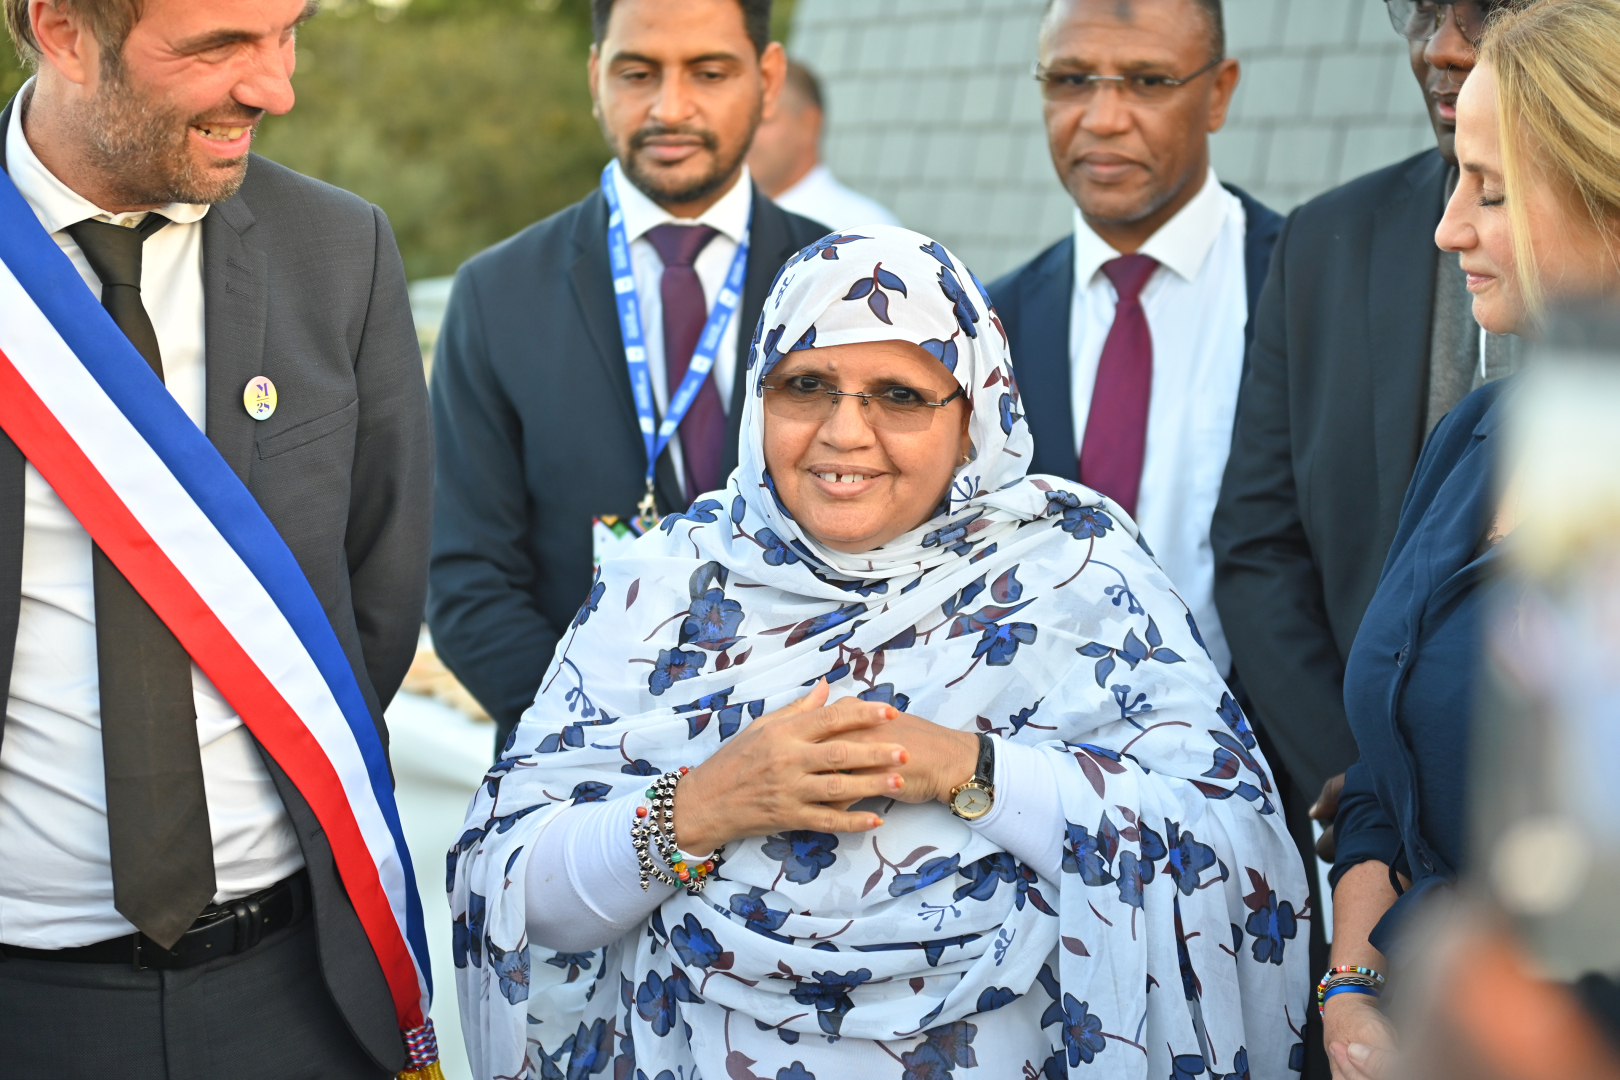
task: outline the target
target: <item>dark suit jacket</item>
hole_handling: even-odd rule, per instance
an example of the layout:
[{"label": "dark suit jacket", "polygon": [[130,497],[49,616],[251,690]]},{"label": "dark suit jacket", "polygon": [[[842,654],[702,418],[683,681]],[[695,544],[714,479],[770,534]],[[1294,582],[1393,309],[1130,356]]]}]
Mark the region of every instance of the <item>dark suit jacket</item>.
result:
[{"label": "dark suit jacket", "polygon": [[[988,290],[1007,334],[1027,419],[1035,444],[1029,471],[1078,480],[1078,455],[1075,443],[1070,374],[1070,327],[1074,281],[1074,240],[1072,232],[1027,263],[992,283]],[[1246,215],[1245,264],[1250,315],[1245,332],[1246,342],[1253,340],[1254,314],[1273,246],[1284,219],[1233,185],[1223,185],[1242,202]]]},{"label": "dark suit jacket", "polygon": [[1433,238],[1443,207],[1446,165],[1433,149],[1333,190],[1294,210],[1282,230],[1260,305],[1231,453],[1211,531],[1216,567],[1215,597],[1243,684],[1288,773],[1311,800],[1326,779],[1344,770],[1358,756],[1343,706],[1343,668],[1389,549],[1422,441],[1426,413],[1431,314],[1438,252]]},{"label": "dark suit jacket", "polygon": [[[255,156],[242,189],[203,218],[207,436],[264,509],[306,574],[343,645],[386,747],[382,709],[401,683],[414,653],[424,604],[431,493],[431,439],[425,389],[400,256],[383,212],[358,198]],[[366,1051],[391,1075],[406,1059],[388,986],[335,870],[330,845],[309,807],[281,770],[265,757],[299,836],[311,880],[322,971],[341,1013]],[[9,685],[19,616],[23,539],[24,459],[12,441],[0,432],[0,685]],[[268,375],[278,388],[278,409],[265,421],[252,420],[241,403],[247,381]],[[0,133],[9,125],[10,105],[0,115]]]},{"label": "dark suit jacket", "polygon": [[[632,514],[645,491],[646,454],[637,418],[615,305],[606,239],[607,209],[600,191],[474,257],[458,272],[439,338],[432,380],[438,476],[428,618],[439,656],[498,722],[501,742],[533,700],[560,633],[567,628],[592,582],[592,517]],[[722,476],[735,466],[747,350],[774,274],[788,257],[829,230],[781,209],[755,189],[744,297],[739,313],[735,378]],[[661,512],[685,508],[668,454],[657,462],[657,495]]]}]

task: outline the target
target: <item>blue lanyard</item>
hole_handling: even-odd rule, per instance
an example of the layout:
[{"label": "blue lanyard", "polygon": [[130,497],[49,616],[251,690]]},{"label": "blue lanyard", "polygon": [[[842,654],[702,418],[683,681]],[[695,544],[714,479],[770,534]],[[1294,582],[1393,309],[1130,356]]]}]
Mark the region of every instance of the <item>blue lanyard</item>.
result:
[{"label": "blue lanyard", "polygon": [[643,327],[621,207],[613,180],[614,163],[610,162],[601,175],[601,189],[609,207],[608,242],[616,305],[637,414],[647,456],[646,491],[638,512],[643,528],[651,528],[656,519],[654,496],[656,463],[676,431],[714,365],[722,337],[740,303],[746,271],[752,211],[721,289],[713,300],[707,320],[680,386],[672,392],[664,419],[655,426],[655,413]]}]

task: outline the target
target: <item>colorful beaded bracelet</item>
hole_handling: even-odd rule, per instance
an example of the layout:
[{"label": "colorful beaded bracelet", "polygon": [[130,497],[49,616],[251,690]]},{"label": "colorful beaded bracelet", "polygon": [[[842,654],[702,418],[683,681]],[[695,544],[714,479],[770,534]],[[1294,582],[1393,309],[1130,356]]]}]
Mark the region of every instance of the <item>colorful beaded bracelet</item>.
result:
[{"label": "colorful beaded bracelet", "polygon": [[1340,965],[1329,970],[1317,985],[1317,997],[1319,1014],[1325,1013],[1325,1005],[1327,998],[1340,991],[1360,993],[1378,997],[1385,977],[1373,968],[1349,965]]},{"label": "colorful beaded bracelet", "polygon": [[[657,777],[644,794],[647,801],[636,807],[632,833],[632,844],[637,854],[642,889],[647,892],[653,879],[671,886],[685,888],[690,895],[700,894],[719,863],[713,855],[700,858],[679,851],[674,824],[674,795],[680,780],[690,769],[682,767]],[[655,850],[669,868],[668,872],[652,858]]]}]

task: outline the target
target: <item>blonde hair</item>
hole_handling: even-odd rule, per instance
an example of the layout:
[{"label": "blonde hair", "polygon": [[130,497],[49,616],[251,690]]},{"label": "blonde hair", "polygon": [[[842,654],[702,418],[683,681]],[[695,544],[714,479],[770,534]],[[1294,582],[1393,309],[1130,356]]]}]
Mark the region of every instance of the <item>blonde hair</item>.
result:
[{"label": "blonde hair", "polygon": [[1478,50],[1479,63],[1492,66],[1497,82],[1497,116],[1517,275],[1526,305],[1534,316],[1543,309],[1543,290],[1535,268],[1526,205],[1522,195],[1538,178],[1554,183],[1568,199],[1584,209],[1614,259],[1620,230],[1620,0],[1519,0],[1492,16]]}]

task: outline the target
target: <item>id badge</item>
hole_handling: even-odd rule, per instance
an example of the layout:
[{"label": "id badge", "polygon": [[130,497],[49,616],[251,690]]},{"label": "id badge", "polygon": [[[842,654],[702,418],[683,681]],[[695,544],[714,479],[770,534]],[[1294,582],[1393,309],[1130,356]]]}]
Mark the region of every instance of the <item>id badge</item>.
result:
[{"label": "id badge", "polygon": [[593,518],[592,528],[593,544],[593,566],[598,567],[606,560],[627,552],[631,546],[646,530],[635,517],[619,517],[612,514]]}]

